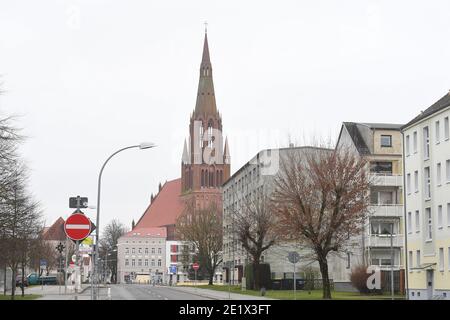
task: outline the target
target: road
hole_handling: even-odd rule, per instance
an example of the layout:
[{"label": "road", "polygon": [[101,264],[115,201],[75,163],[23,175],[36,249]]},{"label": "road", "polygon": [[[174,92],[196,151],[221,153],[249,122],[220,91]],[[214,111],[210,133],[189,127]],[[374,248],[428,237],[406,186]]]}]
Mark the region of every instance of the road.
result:
[{"label": "road", "polygon": [[136,284],[118,284],[116,285],[111,285],[111,299],[114,300],[210,300],[206,297],[194,294],[173,289],[169,287],[161,286],[144,285]]}]

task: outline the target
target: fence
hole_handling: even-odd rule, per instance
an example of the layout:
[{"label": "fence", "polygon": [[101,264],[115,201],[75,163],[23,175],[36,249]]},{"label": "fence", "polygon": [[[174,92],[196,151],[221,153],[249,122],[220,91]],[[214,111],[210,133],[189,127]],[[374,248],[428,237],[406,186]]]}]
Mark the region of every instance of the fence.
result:
[{"label": "fence", "polygon": [[[296,290],[308,290],[323,289],[323,284],[322,279],[296,279]],[[293,279],[272,279],[272,290],[293,290],[294,286],[293,283],[294,283]],[[334,283],[332,279],[330,279],[330,284],[331,290],[334,290]]]},{"label": "fence", "polygon": [[[404,271],[403,269],[401,270],[394,270],[394,293],[400,294],[404,294],[405,292],[404,275]],[[391,271],[382,270],[381,273],[381,291],[385,293],[387,293],[391,292]]]}]

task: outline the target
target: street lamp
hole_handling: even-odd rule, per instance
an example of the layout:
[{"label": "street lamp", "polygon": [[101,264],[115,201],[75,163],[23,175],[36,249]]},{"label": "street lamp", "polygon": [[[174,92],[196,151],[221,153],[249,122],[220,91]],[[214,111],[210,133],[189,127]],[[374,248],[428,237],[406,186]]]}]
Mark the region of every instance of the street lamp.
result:
[{"label": "street lamp", "polygon": [[95,290],[95,294],[93,294],[93,287],[98,285],[98,266],[99,244],[99,234],[100,226],[99,222],[100,218],[100,207],[101,185],[101,180],[103,171],[106,165],[112,157],[121,152],[125,150],[133,148],[146,149],[157,147],[154,143],[149,142],[145,142],[138,145],[134,145],[122,148],[118,150],[109,156],[103,164],[99,173],[98,180],[97,208],[96,225],[96,237],[95,246],[94,265],[93,274],[95,277],[95,284],[91,288],[91,295],[95,301],[97,299],[98,289]]}]

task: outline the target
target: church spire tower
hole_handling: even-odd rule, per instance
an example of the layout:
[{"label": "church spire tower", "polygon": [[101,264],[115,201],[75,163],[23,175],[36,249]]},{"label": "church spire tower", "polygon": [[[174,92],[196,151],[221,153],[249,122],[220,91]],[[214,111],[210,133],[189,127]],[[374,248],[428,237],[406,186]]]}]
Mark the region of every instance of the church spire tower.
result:
[{"label": "church spire tower", "polygon": [[[190,119],[189,132],[190,133],[188,146],[184,146],[181,168],[182,182],[182,193],[202,194],[207,193],[211,195],[206,197],[209,200],[217,199],[221,203],[221,185],[230,177],[229,149],[227,144],[225,150],[222,135],[222,120],[217,108],[213,80],[212,65],[210,57],[207,29],[205,27],[202,56],[200,67],[198,87],[195,107]],[[210,155],[205,157],[205,154]]]}]

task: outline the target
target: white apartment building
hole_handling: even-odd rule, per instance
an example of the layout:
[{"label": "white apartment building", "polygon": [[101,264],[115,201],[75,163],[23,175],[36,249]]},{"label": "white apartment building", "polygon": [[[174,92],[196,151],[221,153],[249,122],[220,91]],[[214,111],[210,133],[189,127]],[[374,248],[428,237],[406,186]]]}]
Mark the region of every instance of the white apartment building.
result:
[{"label": "white apartment building", "polygon": [[405,211],[407,223],[406,246],[407,254],[407,290],[409,299],[450,299],[450,135],[449,128],[450,106],[450,92],[421,113],[402,128],[405,149],[404,156],[404,164],[406,176],[405,205]]},{"label": "white apartment building", "polygon": [[118,243],[118,283],[150,283],[154,281],[156,283],[163,283],[165,278],[167,278],[166,259],[166,239],[167,235],[166,228],[162,227],[154,227],[150,228],[136,228],[119,238]]}]

